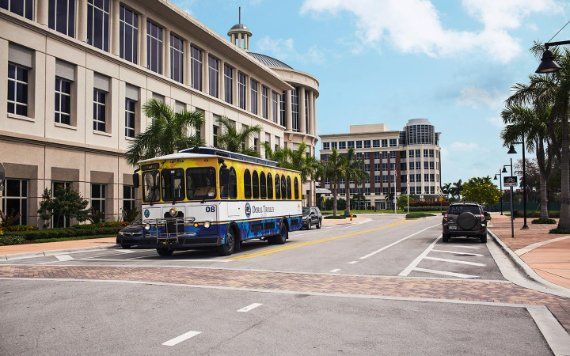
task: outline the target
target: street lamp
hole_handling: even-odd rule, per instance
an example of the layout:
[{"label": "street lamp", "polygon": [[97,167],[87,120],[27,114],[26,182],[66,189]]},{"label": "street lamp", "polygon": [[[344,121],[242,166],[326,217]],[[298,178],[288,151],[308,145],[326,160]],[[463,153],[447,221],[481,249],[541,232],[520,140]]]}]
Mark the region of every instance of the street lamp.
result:
[{"label": "street lamp", "polygon": [[517,153],[515,149],[514,144],[522,144],[522,155],[523,165],[522,163],[523,173],[522,183],[523,185],[523,211],[524,221],[522,229],[528,229],[527,220],[527,196],[526,173],[526,167],[525,150],[525,146],[524,133],[520,142],[513,142],[510,146],[508,154],[515,154]]},{"label": "street lamp", "polygon": [[502,177],[502,172],[503,171],[499,170],[499,173],[494,175],[494,180],[497,180],[497,174],[499,177],[499,182],[501,194],[500,197],[500,211],[502,216],[503,214],[503,196]]},{"label": "street lamp", "polygon": [[566,45],[570,44],[570,40],[565,40],[567,41],[550,42],[544,43],[545,49],[542,56],[541,62],[535,72],[539,74],[544,74],[553,73],[559,71],[561,67],[555,60],[554,54],[549,49],[549,47],[555,47],[561,45]]},{"label": "street lamp", "polygon": [[[511,220],[511,237],[514,238],[514,216],[513,195],[513,187],[511,184],[510,189],[510,200]],[[510,158],[510,164],[504,165],[503,168],[502,173],[507,173],[506,167],[510,167],[510,174],[512,177],[513,173],[513,169],[512,158]]]}]

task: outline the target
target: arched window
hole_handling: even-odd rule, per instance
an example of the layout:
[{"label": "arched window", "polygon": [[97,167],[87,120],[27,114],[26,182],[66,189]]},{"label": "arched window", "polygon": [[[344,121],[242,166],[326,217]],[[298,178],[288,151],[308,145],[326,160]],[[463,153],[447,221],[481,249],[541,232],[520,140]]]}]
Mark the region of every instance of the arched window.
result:
[{"label": "arched window", "polygon": [[273,193],[273,181],[271,173],[268,173],[267,178],[267,191],[268,199],[272,199],[271,200],[275,199]]},{"label": "arched window", "polygon": [[291,177],[288,176],[287,179],[287,199],[291,200],[292,198],[292,192]]},{"label": "arched window", "polygon": [[278,174],[276,174],[275,177],[275,193],[276,195],[275,199],[281,199],[280,186],[280,178]]},{"label": "arched window", "polygon": [[252,195],[251,190],[251,175],[249,170],[247,168],[244,173],[244,194],[246,199],[250,199]]},{"label": "arched window", "polygon": [[283,200],[287,199],[287,195],[286,197],[287,191],[287,187],[286,180],[285,176],[281,176],[281,196]]},{"label": "arched window", "polygon": [[299,189],[299,184],[298,179],[296,176],[294,179],[294,198],[295,200],[300,199],[301,195]]},{"label": "arched window", "polygon": [[230,199],[237,199],[237,177],[235,169],[232,167],[229,172],[229,195]]},{"label": "arched window", "polygon": [[221,166],[219,171],[220,193],[220,198],[223,199],[228,199],[229,195],[229,171],[227,167],[225,166]]},{"label": "arched window", "polygon": [[260,175],[260,198],[263,199],[267,199],[267,185],[266,177],[264,172],[261,172]]},{"label": "arched window", "polygon": [[259,177],[257,171],[253,171],[253,176],[252,174],[253,180],[253,184],[252,182],[253,190],[253,197],[254,199],[258,199],[259,197]]}]

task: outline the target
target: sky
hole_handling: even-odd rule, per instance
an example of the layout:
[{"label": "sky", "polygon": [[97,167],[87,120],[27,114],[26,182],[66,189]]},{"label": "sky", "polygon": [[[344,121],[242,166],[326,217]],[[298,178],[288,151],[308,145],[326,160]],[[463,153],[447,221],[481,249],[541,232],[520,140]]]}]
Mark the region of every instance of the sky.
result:
[{"label": "sky", "polygon": [[[570,2],[561,0],[174,0],[172,1],[211,29],[225,37],[229,28],[237,22],[238,5],[242,7],[242,22],[252,30],[251,50],[278,58],[296,69],[314,75],[320,82],[320,95],[317,101],[317,134],[348,132],[350,124],[384,123],[392,130],[401,130],[410,118],[428,118],[441,133],[442,161],[442,179],[444,183],[479,176],[493,176],[511,157],[499,138],[503,127],[500,115],[513,84],[526,81],[540,61],[528,51],[534,41],[547,42],[570,18]],[[570,24],[553,39],[570,40]]]}]

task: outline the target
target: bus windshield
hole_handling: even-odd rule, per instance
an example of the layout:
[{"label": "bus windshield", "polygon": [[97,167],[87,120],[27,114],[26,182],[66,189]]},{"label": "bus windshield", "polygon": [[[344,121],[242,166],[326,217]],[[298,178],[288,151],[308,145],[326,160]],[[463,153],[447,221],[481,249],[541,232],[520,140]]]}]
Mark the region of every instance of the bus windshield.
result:
[{"label": "bus windshield", "polygon": [[163,201],[180,201],[184,199],[184,173],[183,169],[163,169],[161,174],[162,178],[161,187],[162,185],[162,197]]},{"label": "bus windshield", "polygon": [[156,169],[152,171],[147,171],[143,173],[143,200],[146,202],[155,202],[159,200],[159,173]]},{"label": "bus windshield", "polygon": [[205,167],[201,168],[190,168],[186,170],[186,195],[189,200],[197,200],[214,199],[216,196],[216,173],[214,167]]}]

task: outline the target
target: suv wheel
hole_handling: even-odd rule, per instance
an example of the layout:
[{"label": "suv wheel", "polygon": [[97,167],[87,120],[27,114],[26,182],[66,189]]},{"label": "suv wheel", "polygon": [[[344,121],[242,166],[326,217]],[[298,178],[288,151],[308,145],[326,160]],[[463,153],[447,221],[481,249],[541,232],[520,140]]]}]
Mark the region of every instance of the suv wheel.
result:
[{"label": "suv wheel", "polygon": [[480,238],[480,242],[482,243],[486,243],[487,241],[487,234],[483,234],[485,235],[481,235]]},{"label": "suv wheel", "polygon": [[322,221],[323,220],[319,219],[316,226],[317,229],[321,229]]},{"label": "suv wheel", "polygon": [[449,235],[445,234],[443,234],[442,237],[443,242],[447,243],[447,241],[448,243],[450,239]]}]

